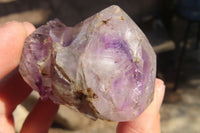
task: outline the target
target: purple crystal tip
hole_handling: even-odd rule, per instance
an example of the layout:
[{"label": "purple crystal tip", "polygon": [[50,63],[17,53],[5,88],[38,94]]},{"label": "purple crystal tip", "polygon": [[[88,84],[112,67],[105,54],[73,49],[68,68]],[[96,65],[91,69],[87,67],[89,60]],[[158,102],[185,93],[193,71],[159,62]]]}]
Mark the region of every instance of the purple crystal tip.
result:
[{"label": "purple crystal tip", "polygon": [[144,111],[147,106],[151,103],[153,97],[156,69],[156,56],[149,42],[143,33],[125,12],[117,6],[110,6],[73,27],[67,27],[57,19],[50,21],[36,30],[26,39],[20,63],[19,70],[25,81],[35,90],[39,92],[42,98],[49,98],[59,104],[64,104],[74,109],[84,113],[88,116],[94,119],[98,118],[115,121],[129,121],[133,120]]}]

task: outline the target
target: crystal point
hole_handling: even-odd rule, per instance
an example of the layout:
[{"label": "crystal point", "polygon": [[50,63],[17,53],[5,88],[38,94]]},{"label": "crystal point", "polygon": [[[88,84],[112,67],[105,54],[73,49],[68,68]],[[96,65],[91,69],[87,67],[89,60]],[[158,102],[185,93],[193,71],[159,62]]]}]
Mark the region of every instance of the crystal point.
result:
[{"label": "crystal point", "polygon": [[66,26],[57,19],[49,21],[47,24],[42,26],[37,29],[26,39],[22,55],[19,69],[22,76],[27,83],[35,90],[39,92],[42,98],[49,98],[59,104],[64,104],[74,109],[84,113],[88,116],[94,119],[98,118],[115,121],[130,121],[135,119],[138,115],[142,113],[152,100],[153,96],[156,70],[156,56],[149,42],[143,33],[125,12],[117,6],[110,6],[73,27]]}]

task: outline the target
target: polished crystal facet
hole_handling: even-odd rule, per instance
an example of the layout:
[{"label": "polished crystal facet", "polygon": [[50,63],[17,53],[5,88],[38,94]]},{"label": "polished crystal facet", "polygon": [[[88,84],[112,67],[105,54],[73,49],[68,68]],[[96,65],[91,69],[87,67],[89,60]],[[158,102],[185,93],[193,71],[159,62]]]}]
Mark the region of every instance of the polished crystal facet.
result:
[{"label": "polished crystal facet", "polygon": [[59,104],[64,104],[74,109],[84,113],[88,116],[94,119],[98,118],[116,121],[130,121],[142,113],[147,106],[151,103],[153,97],[156,68],[156,56],[149,42],[143,33],[125,12],[117,6],[110,6],[102,11],[72,27],[67,27],[57,19],[50,21],[45,25],[41,26],[26,39],[19,68],[21,74],[24,79],[34,90],[38,91],[42,99],[49,98]]}]

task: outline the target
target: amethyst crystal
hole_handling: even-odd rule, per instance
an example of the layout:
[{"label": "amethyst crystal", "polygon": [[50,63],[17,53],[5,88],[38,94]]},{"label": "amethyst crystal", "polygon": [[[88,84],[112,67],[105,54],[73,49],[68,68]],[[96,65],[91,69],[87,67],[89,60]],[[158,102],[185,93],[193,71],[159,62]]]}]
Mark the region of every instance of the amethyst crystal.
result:
[{"label": "amethyst crystal", "polygon": [[116,121],[130,121],[142,113],[147,106],[151,103],[153,97],[156,68],[156,57],[154,52],[146,37],[138,27],[124,11],[117,6],[111,6],[78,24],[73,27],[67,27],[57,19],[48,22],[47,24],[40,27],[26,39],[19,68],[21,74],[26,82],[35,90],[39,92],[42,98],[51,98],[55,103],[64,104],[74,109],[84,113],[90,117],[95,119],[98,118]]}]

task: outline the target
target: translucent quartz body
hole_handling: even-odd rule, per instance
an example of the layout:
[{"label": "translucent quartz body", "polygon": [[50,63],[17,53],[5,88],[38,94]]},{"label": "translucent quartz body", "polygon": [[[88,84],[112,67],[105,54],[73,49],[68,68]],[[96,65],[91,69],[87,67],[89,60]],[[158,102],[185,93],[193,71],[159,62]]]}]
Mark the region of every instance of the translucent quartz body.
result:
[{"label": "translucent quartz body", "polygon": [[153,97],[156,68],[156,56],[149,42],[143,33],[125,12],[117,6],[111,6],[92,16],[73,27],[67,27],[57,19],[48,22],[47,24],[40,27],[26,39],[19,68],[21,74],[25,81],[35,90],[39,92],[42,98],[49,98],[59,104],[64,104],[74,109],[84,113],[88,116],[94,119],[98,118],[116,121],[131,121],[144,111],[147,106],[151,103]]}]

